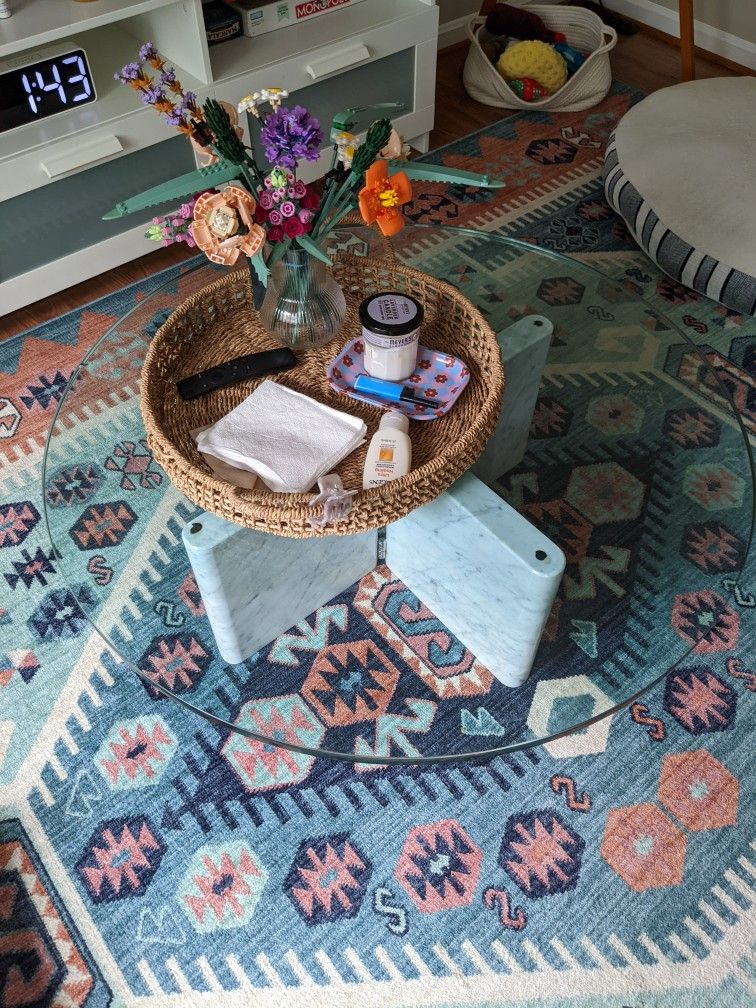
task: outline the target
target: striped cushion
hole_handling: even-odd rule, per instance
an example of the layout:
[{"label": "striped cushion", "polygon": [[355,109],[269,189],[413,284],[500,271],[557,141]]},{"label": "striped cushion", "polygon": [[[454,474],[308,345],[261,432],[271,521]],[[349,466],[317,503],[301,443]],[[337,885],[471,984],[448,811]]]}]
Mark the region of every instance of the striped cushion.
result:
[{"label": "striped cushion", "polygon": [[[753,150],[756,143],[753,112],[756,82],[743,85],[740,92],[748,108],[747,123],[732,112],[732,90],[747,78],[695,82],[666,89],[642,101],[621,120],[610,140],[605,156],[604,185],[608,202],[623,218],[638,244],[663,271],[684,285],[743,314],[756,315],[756,220],[752,220],[756,203],[756,188],[753,183]],[[707,96],[716,119],[707,123]],[[740,130],[732,143],[727,130]],[[750,156],[739,158],[740,147]],[[677,113],[674,119],[664,121],[673,111]]]}]

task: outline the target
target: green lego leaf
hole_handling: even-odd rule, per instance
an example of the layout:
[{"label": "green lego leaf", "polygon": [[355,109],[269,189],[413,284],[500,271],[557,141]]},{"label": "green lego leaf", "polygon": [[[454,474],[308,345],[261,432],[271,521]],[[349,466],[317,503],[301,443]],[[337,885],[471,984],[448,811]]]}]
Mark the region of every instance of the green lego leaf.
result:
[{"label": "green lego leaf", "polygon": [[262,252],[258,252],[254,256],[250,258],[250,262],[259,280],[263,286],[267,287],[269,273],[268,266],[265,261]]},{"label": "green lego leaf", "polygon": [[416,180],[437,181],[488,188],[500,188],[506,186],[503,181],[491,178],[490,176],[444,166],[397,160],[390,160],[389,164],[392,169],[404,171],[408,178]]},{"label": "green lego leaf", "polygon": [[147,208],[166,202],[178,200],[196,193],[239,178],[240,168],[221,159],[216,164],[190,172],[158,185],[119,203],[103,216],[103,220],[116,219]]},{"label": "green lego leaf", "polygon": [[317,244],[310,239],[308,235],[304,234],[297,237],[296,241],[302,249],[314,257],[331,266],[332,261],[327,254],[322,251]]},{"label": "green lego leaf", "polygon": [[228,114],[221,104],[213,99],[208,99],[203,106],[206,124],[215,138],[214,145],[217,152],[226,160],[236,165],[246,164],[249,160],[244,145],[237,135],[232,125]]},{"label": "green lego leaf", "polygon": [[379,103],[363,106],[349,108],[338,113],[332,118],[332,128],[340,131],[359,132],[372,122],[377,113],[384,115],[400,113],[406,111],[406,104],[397,102]]}]

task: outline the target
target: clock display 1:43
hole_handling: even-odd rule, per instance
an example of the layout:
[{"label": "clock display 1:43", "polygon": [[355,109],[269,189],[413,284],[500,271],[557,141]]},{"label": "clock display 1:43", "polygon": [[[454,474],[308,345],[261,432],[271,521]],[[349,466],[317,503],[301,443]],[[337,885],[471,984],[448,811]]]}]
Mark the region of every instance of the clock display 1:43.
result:
[{"label": "clock display 1:43", "polygon": [[72,111],[97,100],[95,86],[84,49],[76,47],[50,52],[50,46],[47,50],[31,55],[25,62],[15,65],[0,61],[0,133],[42,121],[52,116]]},{"label": "clock display 1:43", "polygon": [[[48,70],[52,78],[46,82],[43,76],[43,68],[39,66],[22,73],[21,79],[31,110],[35,115],[39,113],[44,94],[53,92],[61,105],[74,104],[88,100],[92,95],[92,88],[82,53],[74,53],[56,60],[45,61],[49,66],[44,68]],[[63,73],[66,77],[61,77],[61,67]]]}]

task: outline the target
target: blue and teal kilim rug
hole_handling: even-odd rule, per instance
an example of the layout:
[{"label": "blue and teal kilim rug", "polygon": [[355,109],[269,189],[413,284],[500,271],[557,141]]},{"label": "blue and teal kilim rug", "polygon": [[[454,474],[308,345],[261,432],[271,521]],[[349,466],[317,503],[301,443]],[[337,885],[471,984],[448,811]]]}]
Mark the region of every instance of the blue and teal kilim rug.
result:
[{"label": "blue and teal kilim rug", "polygon": [[[273,752],[266,787],[254,787],[228,765],[221,733],[167,701],[159,702],[109,653],[76,609],[77,599],[61,578],[43,530],[41,465],[45,431],[70,373],[99,334],[175,272],[151,278],[0,345],[0,1008],[369,1008],[745,1008],[755,1003],[756,983],[753,954],[756,857],[753,840],[753,748],[748,733],[756,689],[754,566],[725,604],[715,590],[745,544],[727,535],[728,510],[749,499],[749,490],[713,475],[698,486],[704,540],[680,553],[680,564],[697,564],[705,584],[693,602],[712,630],[686,662],[638,703],[607,720],[600,745],[546,746],[483,763],[360,771],[316,759],[299,766],[293,787]],[[429,157],[505,176],[507,188],[496,194],[457,193],[429,184],[407,211],[413,219],[490,227],[583,258],[645,296],[701,345],[723,378],[752,432],[756,421],[756,321],[738,316],[665,279],[638,251],[603,199],[599,177],[603,144],[634,96],[617,86],[604,103],[582,114],[516,114]],[[107,458],[84,459],[76,478],[58,474],[44,491],[62,507],[106,478],[117,480],[135,522],[152,507],[151,461],[141,446],[124,449],[115,435]],[[704,404],[666,432],[694,456],[711,445],[716,425]],[[570,444],[558,395],[541,399],[533,423],[538,443]],[[376,646],[392,656],[392,635],[375,633]],[[591,395],[572,397],[570,410],[590,409]],[[612,314],[610,284],[606,300],[594,307]],[[92,578],[107,577],[107,565],[93,565]],[[200,605],[188,587],[183,605]],[[107,410],[95,421],[109,431]]]}]

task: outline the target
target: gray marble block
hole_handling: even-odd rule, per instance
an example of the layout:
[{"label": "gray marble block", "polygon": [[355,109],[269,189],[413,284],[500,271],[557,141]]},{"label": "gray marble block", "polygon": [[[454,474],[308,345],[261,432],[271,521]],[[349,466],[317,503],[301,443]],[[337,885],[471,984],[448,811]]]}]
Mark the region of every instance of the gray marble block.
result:
[{"label": "gray marble block", "polygon": [[529,676],[533,660],[565,567],[565,557],[560,549],[470,472],[439,497],[387,527],[387,563],[393,572],[425,603],[441,621],[506,686],[518,686]]},{"label": "gray marble block", "polygon": [[[504,685],[517,686],[527,677],[565,565],[563,552],[470,472],[437,499],[387,527],[387,565],[488,668]],[[377,532],[310,539],[288,539],[235,526],[211,514],[203,513],[183,529],[183,539],[221,656],[230,664],[242,661],[349,587],[376,565]]]},{"label": "gray marble block", "polygon": [[210,513],[203,513],[183,528],[182,537],[221,657],[230,664],[239,663],[355,583],[376,565],[377,554],[377,532],[307,539],[285,538],[236,526]]},{"label": "gray marble block", "polygon": [[553,332],[553,324],[544,316],[530,314],[496,335],[502,350],[506,382],[503,406],[497,425],[482,454],[471,469],[485,483],[490,483],[517,465],[523,457],[526,447],[530,425]]}]

